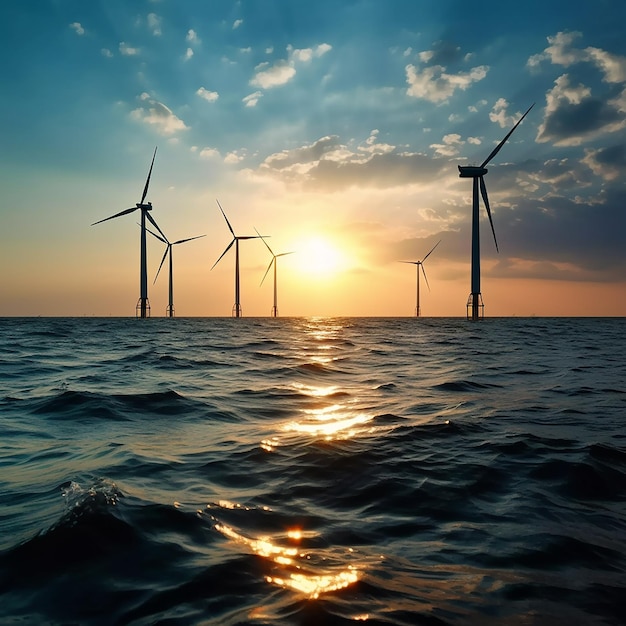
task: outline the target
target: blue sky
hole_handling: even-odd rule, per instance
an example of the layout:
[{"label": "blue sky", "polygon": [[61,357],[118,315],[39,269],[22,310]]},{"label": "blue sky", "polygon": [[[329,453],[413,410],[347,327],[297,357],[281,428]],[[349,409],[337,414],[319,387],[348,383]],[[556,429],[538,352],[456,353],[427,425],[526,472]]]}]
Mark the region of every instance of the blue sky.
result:
[{"label": "blue sky", "polygon": [[[0,13],[2,55],[0,237],[4,267],[12,268],[1,280],[1,315],[132,315],[138,294],[139,229],[130,215],[93,227],[89,224],[138,203],[155,145],[159,146],[149,193],[154,217],[172,240],[206,233],[207,237],[176,249],[177,312],[182,315],[230,315],[234,259],[227,255],[214,270],[209,270],[231,238],[215,201],[219,199],[237,232],[264,231],[276,252],[295,251],[281,262],[281,313],[295,315],[410,315],[414,308],[415,274],[398,260],[420,259],[440,239],[442,243],[426,264],[431,289],[421,302],[424,315],[464,315],[469,283],[471,183],[458,177],[457,164],[479,164],[533,102],[537,104],[491,164],[486,178],[500,250],[497,254],[486,222],[482,227],[483,291],[487,312],[493,315],[626,315],[626,188],[626,44],[623,37],[626,7],[621,1],[482,3],[374,0],[300,2],[283,0],[213,1],[161,0],[115,1],[36,0],[3,3]],[[258,285],[269,260],[262,242],[242,242],[243,314],[266,315],[271,307],[270,284]],[[162,277],[149,291],[154,316],[165,309],[167,282]],[[149,274],[153,278],[164,249],[157,240],[149,242]]]}]

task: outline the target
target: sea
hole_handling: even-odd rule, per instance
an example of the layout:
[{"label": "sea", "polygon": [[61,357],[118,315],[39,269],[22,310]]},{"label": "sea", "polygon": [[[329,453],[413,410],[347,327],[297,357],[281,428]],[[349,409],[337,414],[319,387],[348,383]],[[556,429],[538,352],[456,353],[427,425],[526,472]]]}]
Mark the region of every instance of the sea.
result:
[{"label": "sea", "polygon": [[496,318],[473,322],[460,318],[312,318],[0,318],[0,624],[5,625],[442,625],[602,625],[626,623],[626,318]]}]

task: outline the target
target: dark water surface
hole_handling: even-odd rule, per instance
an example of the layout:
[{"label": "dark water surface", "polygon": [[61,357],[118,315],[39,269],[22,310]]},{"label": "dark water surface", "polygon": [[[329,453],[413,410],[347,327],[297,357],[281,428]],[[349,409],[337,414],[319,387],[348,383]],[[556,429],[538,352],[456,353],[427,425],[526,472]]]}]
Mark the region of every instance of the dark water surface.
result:
[{"label": "dark water surface", "polygon": [[362,624],[623,624],[626,610],[626,319],[491,319],[477,324],[460,319],[56,319],[0,319],[0,624],[282,624],[287,625]]}]

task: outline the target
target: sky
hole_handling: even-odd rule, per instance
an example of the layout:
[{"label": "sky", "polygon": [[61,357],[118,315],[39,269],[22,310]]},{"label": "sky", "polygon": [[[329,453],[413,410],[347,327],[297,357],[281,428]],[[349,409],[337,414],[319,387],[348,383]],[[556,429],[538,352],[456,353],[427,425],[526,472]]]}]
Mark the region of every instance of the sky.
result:
[{"label": "sky", "polygon": [[[234,302],[234,246],[213,266],[232,239],[217,200],[238,236],[264,235],[277,258],[279,316],[413,316],[416,308],[416,266],[400,262],[420,260],[440,241],[423,266],[429,282],[420,279],[420,304],[422,316],[465,316],[470,284],[472,182],[459,178],[458,165],[479,165],[533,102],[531,111],[489,165],[485,178],[499,250],[495,246],[484,206],[480,204],[481,272],[485,316],[626,316],[626,4],[621,0],[476,3],[454,0],[318,0],[314,3],[284,0],[7,0],[0,6],[0,261],[0,316],[134,316],[139,293],[139,211],[91,226],[140,202],[155,147],[157,152],[146,200],[153,204],[151,214],[170,241],[206,235],[173,247],[176,316],[230,316]],[[261,238],[240,241],[241,308],[244,316],[269,316],[273,305],[273,272],[262,278],[273,258]],[[154,280],[165,249],[163,243],[148,234],[149,297],[152,316],[164,316],[169,296],[166,270]]]}]

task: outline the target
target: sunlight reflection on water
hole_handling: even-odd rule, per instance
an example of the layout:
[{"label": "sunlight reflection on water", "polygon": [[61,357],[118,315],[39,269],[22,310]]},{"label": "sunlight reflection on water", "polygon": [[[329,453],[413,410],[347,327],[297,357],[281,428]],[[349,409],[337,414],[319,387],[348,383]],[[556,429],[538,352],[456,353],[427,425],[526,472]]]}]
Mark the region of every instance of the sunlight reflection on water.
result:
[{"label": "sunlight reflection on water", "polygon": [[[338,565],[334,567],[325,567],[322,573],[310,571],[310,566],[308,562],[312,559],[312,555],[306,551],[301,551],[297,546],[283,546],[278,544],[275,539],[267,536],[256,538],[248,537],[238,532],[231,526],[218,522],[214,527],[227,538],[250,549],[256,554],[271,561],[282,568],[280,571],[265,575],[265,580],[269,583],[285,588],[300,592],[311,598],[317,598],[321,594],[342,589],[356,582],[359,578],[359,569],[353,565]],[[299,529],[292,529],[287,532],[287,538],[294,542],[298,542],[305,536],[313,536],[314,533],[305,533]],[[307,571],[300,564],[307,561]],[[323,562],[327,560],[322,557]]]}]

